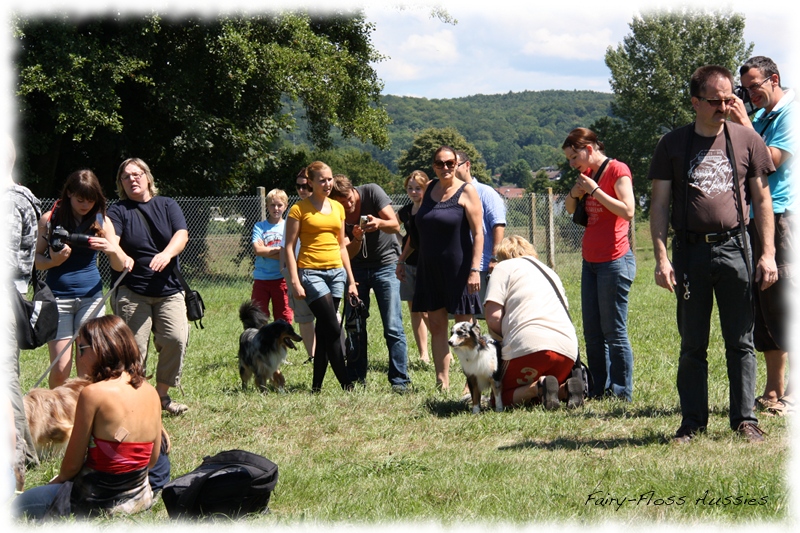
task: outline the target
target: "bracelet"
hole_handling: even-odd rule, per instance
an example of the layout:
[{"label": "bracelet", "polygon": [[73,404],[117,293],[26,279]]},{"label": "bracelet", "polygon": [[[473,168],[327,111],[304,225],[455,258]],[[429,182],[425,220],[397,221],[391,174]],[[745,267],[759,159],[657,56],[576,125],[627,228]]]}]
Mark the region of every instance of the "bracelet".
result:
[{"label": "bracelet", "polygon": [[477,268],[472,268],[471,267],[470,272],[478,272],[479,274],[480,270]]},{"label": "bracelet", "polygon": [[406,264],[405,261],[398,261],[397,264],[400,265],[404,265]]},{"label": "bracelet", "polygon": [[590,194],[591,197],[594,197],[594,193],[601,187],[597,186],[596,185],[595,190],[594,188]]}]

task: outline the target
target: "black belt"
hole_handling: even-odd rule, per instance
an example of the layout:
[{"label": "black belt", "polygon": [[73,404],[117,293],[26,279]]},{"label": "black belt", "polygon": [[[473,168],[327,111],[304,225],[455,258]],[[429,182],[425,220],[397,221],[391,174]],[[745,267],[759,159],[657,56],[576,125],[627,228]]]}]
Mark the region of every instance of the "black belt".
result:
[{"label": "black belt", "polygon": [[740,234],[740,228],[730,230],[716,233],[706,233],[704,234],[700,233],[686,232],[687,243],[694,244],[699,242],[710,243],[718,243],[725,242],[735,236]]}]

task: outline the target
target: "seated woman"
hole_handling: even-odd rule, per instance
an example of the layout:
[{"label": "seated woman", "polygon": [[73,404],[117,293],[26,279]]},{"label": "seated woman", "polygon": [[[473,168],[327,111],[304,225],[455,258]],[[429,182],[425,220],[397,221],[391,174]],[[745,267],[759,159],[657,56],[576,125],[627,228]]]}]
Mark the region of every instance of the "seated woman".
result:
[{"label": "seated woman", "polygon": [[62,461],[60,472],[49,484],[27,490],[14,500],[15,515],[36,519],[73,513],[78,516],[87,516],[104,512],[109,514],[122,513],[130,514],[148,509],[153,504],[153,494],[148,478],[148,470],[158,461],[162,437],[161,406],[157,390],[146,381],[137,346],[132,331],[119,316],[110,315],[88,320],[81,326],[77,340],[78,358],[89,362],[91,383],[82,390],[78,398],[73,430]]},{"label": "seated woman", "polygon": [[566,298],[561,282],[556,273],[538,261],[536,251],[528,241],[518,235],[503,238],[496,253],[498,261],[489,279],[484,309],[487,325],[493,337],[502,341],[503,376],[502,380],[503,388],[502,397],[504,405],[532,403],[543,403],[547,410],[558,409],[561,400],[571,400],[569,405],[580,405],[582,401],[582,384],[579,378],[568,378],[578,354],[578,341],[574,327],[550,280],[554,282],[566,303]]}]

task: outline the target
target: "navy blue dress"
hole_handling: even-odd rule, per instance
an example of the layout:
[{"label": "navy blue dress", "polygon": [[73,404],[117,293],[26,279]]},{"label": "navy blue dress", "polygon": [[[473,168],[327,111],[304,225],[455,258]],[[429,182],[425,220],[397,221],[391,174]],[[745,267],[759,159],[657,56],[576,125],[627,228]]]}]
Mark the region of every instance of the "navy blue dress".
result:
[{"label": "navy blue dress", "polygon": [[427,188],[420,208],[417,213],[414,220],[419,236],[419,258],[417,268],[417,277],[412,308],[414,312],[433,311],[444,307],[451,314],[478,314],[482,311],[478,293],[470,295],[466,284],[470,272],[473,250],[472,236],[464,208],[457,204],[466,184],[462,185],[452,197],[442,202],[437,202],[432,199],[431,194],[439,179],[432,181]]}]

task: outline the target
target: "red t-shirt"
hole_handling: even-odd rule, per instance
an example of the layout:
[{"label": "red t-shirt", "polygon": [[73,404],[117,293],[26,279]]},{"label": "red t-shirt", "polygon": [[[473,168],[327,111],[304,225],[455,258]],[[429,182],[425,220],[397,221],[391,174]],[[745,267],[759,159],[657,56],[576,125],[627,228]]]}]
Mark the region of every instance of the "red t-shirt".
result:
[{"label": "red t-shirt", "polygon": [[[593,197],[588,196],[586,200],[586,210],[589,216],[582,242],[582,256],[586,261],[594,263],[608,262],[619,258],[626,254],[630,247],[628,238],[629,222],[612,213]],[[618,179],[623,176],[632,177],[629,167],[625,164],[615,160],[610,160],[598,184],[601,190],[617,200],[617,196],[614,188]]]}]

